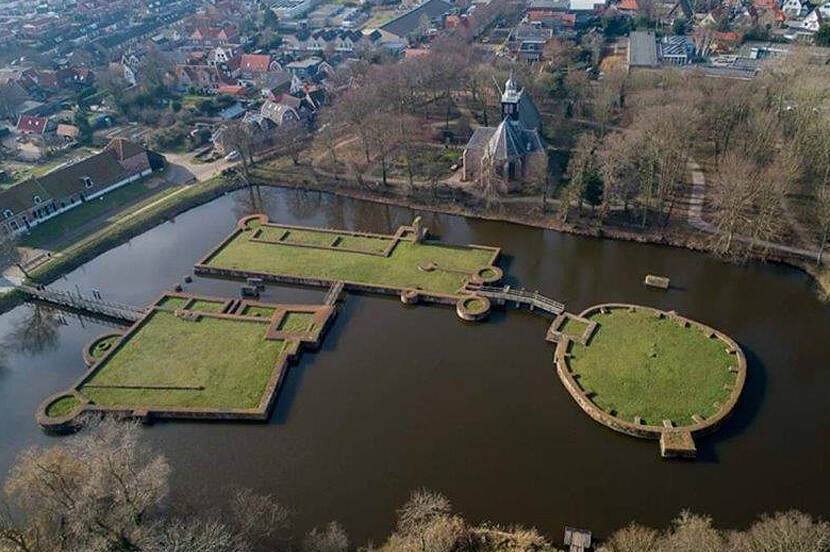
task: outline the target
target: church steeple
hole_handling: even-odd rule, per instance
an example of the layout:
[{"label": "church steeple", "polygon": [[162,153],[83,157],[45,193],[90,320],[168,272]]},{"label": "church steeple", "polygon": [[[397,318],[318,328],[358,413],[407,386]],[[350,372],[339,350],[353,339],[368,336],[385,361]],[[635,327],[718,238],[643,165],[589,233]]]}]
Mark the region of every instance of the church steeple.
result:
[{"label": "church steeple", "polygon": [[518,120],[518,104],[522,93],[517,88],[512,73],[506,82],[503,94],[501,100],[502,114],[502,118],[509,118],[513,120]]}]

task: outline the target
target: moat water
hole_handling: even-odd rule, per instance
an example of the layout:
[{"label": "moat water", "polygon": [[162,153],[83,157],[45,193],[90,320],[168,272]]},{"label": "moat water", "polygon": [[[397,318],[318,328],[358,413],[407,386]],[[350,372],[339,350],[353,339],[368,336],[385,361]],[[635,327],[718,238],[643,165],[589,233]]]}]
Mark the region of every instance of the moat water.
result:
[{"label": "moat water", "polygon": [[[447,242],[501,245],[507,280],[564,301],[572,312],[606,300],[639,303],[676,311],[725,331],[739,342],[750,360],[746,388],[734,414],[719,431],[698,442],[700,457],[694,462],[660,460],[656,442],[629,438],[596,424],[578,408],[561,385],[552,366],[552,347],[543,341],[548,321],[530,313],[496,310],[484,324],[462,323],[451,308],[430,306],[404,307],[397,299],[349,294],[319,352],[306,353],[291,369],[268,424],[168,422],[147,426],[145,435],[171,459],[173,503],[203,505],[222,500],[231,486],[251,487],[273,494],[294,509],[297,533],[333,519],[342,522],[357,545],[380,540],[392,528],[394,512],[414,488],[425,487],[445,493],[468,519],[532,525],[559,542],[564,524],[589,528],[602,535],[631,521],[663,526],[683,508],[712,515],[722,527],[744,527],[761,513],[796,507],[825,518],[830,512],[830,307],[819,302],[810,279],[799,271],[776,265],[732,266],[702,254],[657,246],[591,239],[515,225],[425,213],[424,219],[432,234]],[[7,345],[0,372],[0,472],[5,473],[20,450],[61,439],[43,434],[34,423],[34,411],[44,397],[69,386],[84,370],[80,349],[107,326],[68,315],[50,317],[26,304],[0,317],[0,338]],[[196,261],[227,234],[248,203],[248,192],[239,192],[190,211],[97,258],[51,285],[59,289],[101,290],[105,298],[143,305],[187,275]],[[413,219],[415,211],[313,193],[263,189],[267,213],[278,222],[389,232]],[[290,302],[319,302],[323,290],[271,286],[263,299]],[[239,283],[196,277],[186,291],[236,297]],[[648,290],[641,283],[645,273],[668,274],[674,287],[667,292]]]}]

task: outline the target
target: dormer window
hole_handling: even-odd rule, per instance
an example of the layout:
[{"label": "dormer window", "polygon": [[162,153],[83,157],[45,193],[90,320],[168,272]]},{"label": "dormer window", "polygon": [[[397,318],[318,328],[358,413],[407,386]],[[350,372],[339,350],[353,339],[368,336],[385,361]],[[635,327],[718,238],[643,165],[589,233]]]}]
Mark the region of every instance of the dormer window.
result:
[{"label": "dormer window", "polygon": [[90,188],[93,186],[93,182],[91,178],[89,177],[83,177],[83,180],[85,188]]},{"label": "dormer window", "polygon": [[38,195],[34,195],[33,198],[34,203],[37,204],[41,203],[42,200],[40,196]]},{"label": "dormer window", "polygon": [[9,209],[5,209],[3,212],[4,219],[5,218],[10,218],[15,215],[14,214],[13,211]]}]

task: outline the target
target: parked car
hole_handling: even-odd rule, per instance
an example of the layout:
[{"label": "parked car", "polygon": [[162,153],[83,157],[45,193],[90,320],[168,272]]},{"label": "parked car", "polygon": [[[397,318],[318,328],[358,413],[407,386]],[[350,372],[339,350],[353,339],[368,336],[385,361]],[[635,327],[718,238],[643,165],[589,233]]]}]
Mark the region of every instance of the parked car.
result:
[{"label": "parked car", "polygon": [[232,151],[223,158],[227,161],[235,161],[239,159],[241,154],[237,151]]}]

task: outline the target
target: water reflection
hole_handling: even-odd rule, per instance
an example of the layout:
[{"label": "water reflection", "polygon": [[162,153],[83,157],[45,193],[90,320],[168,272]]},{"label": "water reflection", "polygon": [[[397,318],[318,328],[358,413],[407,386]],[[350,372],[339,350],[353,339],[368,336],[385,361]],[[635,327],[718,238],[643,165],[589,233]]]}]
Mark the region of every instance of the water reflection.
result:
[{"label": "water reflection", "polygon": [[62,313],[55,309],[36,303],[26,303],[25,308],[25,314],[17,320],[4,341],[4,346],[17,353],[30,355],[34,355],[56,349],[58,345],[60,336],[59,328],[67,323]]}]

